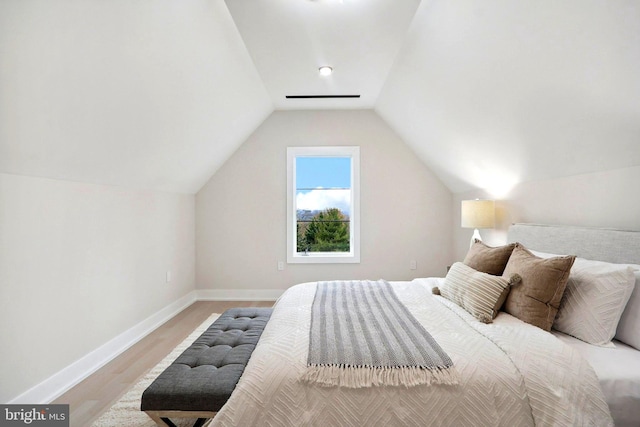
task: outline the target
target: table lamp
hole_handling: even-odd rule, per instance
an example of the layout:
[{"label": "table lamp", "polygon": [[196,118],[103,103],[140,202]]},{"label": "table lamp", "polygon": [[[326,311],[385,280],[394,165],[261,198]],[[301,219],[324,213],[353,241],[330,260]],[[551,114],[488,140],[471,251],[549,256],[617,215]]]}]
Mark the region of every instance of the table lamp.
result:
[{"label": "table lamp", "polygon": [[495,224],[495,202],[492,200],[477,200],[463,200],[461,206],[461,227],[466,228],[473,228],[474,232],[471,238],[470,245],[472,245],[476,239],[480,241],[482,240],[478,229],[490,228],[494,228]]}]

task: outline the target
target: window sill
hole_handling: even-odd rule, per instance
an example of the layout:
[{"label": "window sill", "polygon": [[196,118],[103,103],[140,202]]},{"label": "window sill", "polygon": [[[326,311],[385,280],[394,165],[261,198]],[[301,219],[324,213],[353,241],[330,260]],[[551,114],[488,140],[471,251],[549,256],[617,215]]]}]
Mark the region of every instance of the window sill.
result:
[{"label": "window sill", "polygon": [[360,256],[352,253],[342,254],[338,255],[334,253],[315,253],[308,255],[292,255],[288,256],[287,263],[292,264],[322,264],[355,263],[360,263]]}]

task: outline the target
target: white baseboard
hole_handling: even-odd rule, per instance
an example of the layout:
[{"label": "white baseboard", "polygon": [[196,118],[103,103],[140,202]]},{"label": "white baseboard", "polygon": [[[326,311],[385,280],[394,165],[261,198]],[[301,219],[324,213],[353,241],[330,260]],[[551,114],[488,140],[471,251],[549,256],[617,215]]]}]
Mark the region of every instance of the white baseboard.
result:
[{"label": "white baseboard", "polygon": [[101,346],[57,373],[8,402],[10,404],[48,404],[109,362],[190,305],[196,301],[196,291],[191,291],[190,293],[172,303],[159,311]]},{"label": "white baseboard", "polygon": [[285,289],[196,289],[197,300],[202,301],[274,301],[280,297]]},{"label": "white baseboard", "polygon": [[242,289],[201,289],[192,291],[183,297],[167,306],[131,328],[117,336],[70,365],[8,402],[10,404],[48,404],[102,367],[170,319],[198,300],[207,301],[274,301],[285,291],[281,289],[251,290]]}]

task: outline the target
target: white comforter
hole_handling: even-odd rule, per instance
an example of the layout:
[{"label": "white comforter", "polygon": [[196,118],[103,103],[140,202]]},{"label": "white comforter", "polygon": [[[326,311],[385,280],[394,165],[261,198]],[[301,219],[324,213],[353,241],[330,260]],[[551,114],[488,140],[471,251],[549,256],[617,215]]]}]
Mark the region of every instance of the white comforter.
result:
[{"label": "white comforter", "polygon": [[595,374],[589,364],[575,351],[550,334],[502,312],[490,325],[482,324],[456,305],[430,292],[439,279],[423,279],[410,282],[391,282],[400,299],[450,356],[462,379],[458,386],[375,387],[362,389],[326,388],[304,384],[298,381],[304,370],[308,353],[311,307],[316,287],[315,283],[297,285],[291,288],[280,298],[244,373],[230,399],[213,420],[213,425],[236,426],[268,425],[273,426],[403,426],[407,425],[424,426],[605,426],[613,424]]}]

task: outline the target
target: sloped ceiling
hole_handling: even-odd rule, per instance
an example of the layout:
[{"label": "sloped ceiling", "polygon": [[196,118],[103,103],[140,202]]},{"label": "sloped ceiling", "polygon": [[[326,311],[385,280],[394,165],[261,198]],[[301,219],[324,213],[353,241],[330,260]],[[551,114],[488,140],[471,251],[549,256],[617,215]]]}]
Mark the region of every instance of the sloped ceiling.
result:
[{"label": "sloped ceiling", "polygon": [[[275,108],[374,108],[454,193],[481,187],[499,195],[518,182],[640,165],[640,3],[635,0],[482,0],[180,0],[0,0],[0,172],[194,194]],[[361,93],[362,100],[349,104],[317,100],[283,104],[283,93]],[[316,73],[321,61],[335,66],[335,75],[323,80]]]},{"label": "sloped ceiling", "polygon": [[441,0],[423,0],[377,103],[376,110],[403,138],[453,192],[482,188],[500,198],[515,183],[640,165],[640,3],[634,0],[605,2],[576,0],[550,1],[526,0],[511,1]]},{"label": "sloped ceiling", "polygon": [[196,193],[217,169],[271,112],[273,106],[223,1],[129,0],[21,0],[0,2],[0,172],[121,186],[189,193]]},{"label": "sloped ceiling", "polygon": [[[251,56],[277,109],[320,109],[373,108],[420,1],[412,0],[226,0],[227,5]],[[286,95],[360,95],[360,98],[316,99],[287,99]],[[335,70],[330,77],[319,76],[318,68],[325,65],[330,66]]]}]

